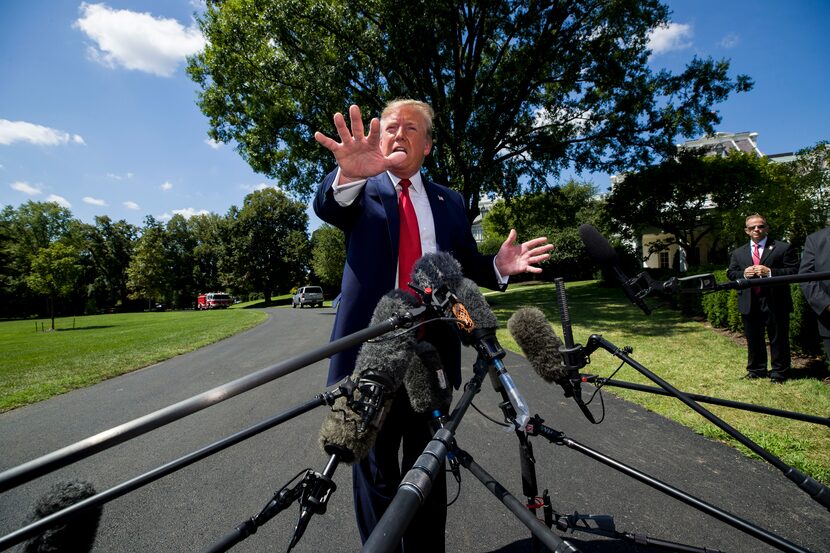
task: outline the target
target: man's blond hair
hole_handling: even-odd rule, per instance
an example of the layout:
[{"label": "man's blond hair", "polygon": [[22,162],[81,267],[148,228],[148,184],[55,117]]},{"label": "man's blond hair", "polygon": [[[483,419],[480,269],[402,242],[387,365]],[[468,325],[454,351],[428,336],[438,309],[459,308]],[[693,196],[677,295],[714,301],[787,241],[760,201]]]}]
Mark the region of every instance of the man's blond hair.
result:
[{"label": "man's blond hair", "polygon": [[414,109],[422,115],[426,124],[426,134],[428,139],[432,141],[434,110],[430,105],[421,101],[410,99],[397,99],[387,103],[381,114],[381,120],[387,117],[393,112],[405,107],[409,107]]}]

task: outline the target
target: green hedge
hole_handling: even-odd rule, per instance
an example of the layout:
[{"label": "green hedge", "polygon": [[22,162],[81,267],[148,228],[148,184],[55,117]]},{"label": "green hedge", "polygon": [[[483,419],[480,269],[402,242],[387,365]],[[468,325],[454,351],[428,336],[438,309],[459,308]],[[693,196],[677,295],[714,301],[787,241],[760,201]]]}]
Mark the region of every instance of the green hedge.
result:
[{"label": "green hedge", "polygon": [[[820,341],[818,336],[815,317],[805,300],[799,286],[795,284],[790,284],[791,293],[794,307],[790,317],[790,340],[791,348],[794,352],[809,355],[820,355],[822,351]],[[726,329],[737,332],[743,332],[743,325],[737,302],[737,291],[730,290],[726,292],[717,292],[695,297],[700,299],[700,309],[706,319],[713,327]],[[728,281],[726,269],[712,272],[718,282]]]}]

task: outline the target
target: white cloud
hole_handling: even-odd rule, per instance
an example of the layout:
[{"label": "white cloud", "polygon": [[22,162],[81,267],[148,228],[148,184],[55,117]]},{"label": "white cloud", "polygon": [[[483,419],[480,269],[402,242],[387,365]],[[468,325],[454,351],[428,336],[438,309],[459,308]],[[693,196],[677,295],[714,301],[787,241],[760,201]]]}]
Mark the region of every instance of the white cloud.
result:
[{"label": "white cloud", "polygon": [[106,206],[107,204],[105,200],[101,199],[94,198],[92,197],[86,196],[82,198],[83,202],[90,205],[101,206]]},{"label": "white cloud", "polygon": [[131,201],[127,201],[123,202],[123,204],[127,209],[134,210],[139,210],[140,208],[139,204],[135,202]]},{"label": "white cloud", "polygon": [[62,207],[69,209],[72,207],[69,201],[63,197],[58,195],[51,194],[46,199],[47,202],[52,202],[56,203]]},{"label": "white cloud", "polygon": [[27,142],[38,145],[45,145],[49,146],[66,144],[70,142],[83,145],[86,144],[81,136],[76,134],[72,135],[63,131],[23,121],[11,121],[4,119],[0,119],[0,145],[7,145],[17,142]]},{"label": "white cloud", "polygon": [[254,185],[244,184],[240,185],[240,189],[241,189],[249,193],[263,190],[269,188],[280,189],[274,185],[270,185],[263,182]]},{"label": "white cloud", "polygon": [[200,211],[190,207],[182,209],[174,209],[172,215],[166,212],[156,217],[159,221],[168,222],[175,215],[182,215],[186,219],[190,218],[197,215],[206,215],[210,213],[209,211],[202,209]]},{"label": "white cloud", "polygon": [[129,179],[133,178],[134,174],[135,173],[129,172],[126,173],[122,175],[121,175],[113,173],[107,173],[106,176],[111,179],[116,180],[122,180]]},{"label": "white cloud", "polygon": [[160,189],[164,191],[168,191],[172,189],[173,188],[173,184],[168,181],[165,181],[160,187]]},{"label": "white cloud", "polygon": [[667,25],[656,28],[650,33],[648,47],[654,55],[676,50],[680,50],[688,48],[692,45],[691,38],[693,35],[691,25],[671,22]]},{"label": "white cloud", "polygon": [[205,41],[196,25],[186,28],[174,19],[155,17],[152,14],[113,9],[105,4],[92,4],[84,2],[80,6],[81,17],[73,24],[94,41],[95,45],[89,47],[88,52],[93,60],[111,68],[122,67],[166,77],[172,76],[178,65],[189,55],[195,54],[204,47]]},{"label": "white cloud", "polygon": [[724,38],[720,42],[720,46],[728,49],[737,46],[739,42],[739,37],[736,33],[731,33],[723,37]]},{"label": "white cloud", "polygon": [[32,196],[41,194],[42,190],[38,186],[29,184],[21,181],[17,181],[10,184],[10,188],[19,192]]},{"label": "white cloud", "polygon": [[222,147],[223,143],[209,138],[204,141],[207,145],[213,149],[218,149]]}]

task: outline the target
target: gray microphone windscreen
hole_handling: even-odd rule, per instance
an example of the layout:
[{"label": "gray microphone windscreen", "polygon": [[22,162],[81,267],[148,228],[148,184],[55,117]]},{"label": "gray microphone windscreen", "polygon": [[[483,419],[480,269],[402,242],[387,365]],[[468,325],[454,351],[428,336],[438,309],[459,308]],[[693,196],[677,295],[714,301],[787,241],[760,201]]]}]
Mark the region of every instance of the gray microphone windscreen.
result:
[{"label": "gray microphone windscreen", "polygon": [[[365,376],[372,376],[383,383],[384,388],[383,405],[380,415],[374,424],[370,424],[363,433],[358,431],[363,416],[347,405],[346,398],[338,398],[322,425],[320,435],[320,445],[327,454],[337,453],[342,461],[352,463],[365,457],[374,444],[377,432],[382,425],[396,391],[401,385],[415,351],[415,337],[413,332],[395,330],[385,335],[363,344],[358,354],[351,379],[356,383]],[[419,300],[411,294],[400,290],[393,290],[382,297],[375,308],[371,321],[373,325],[408,311],[419,305]]]},{"label": "gray microphone windscreen", "polygon": [[417,260],[413,267],[411,279],[413,283],[420,289],[431,288],[435,289],[444,283],[451,288],[458,279],[463,278],[463,272],[460,263],[451,255],[445,252],[436,252],[427,254]]},{"label": "gray microphone windscreen", "polygon": [[434,410],[448,408],[452,400],[452,388],[447,381],[440,356],[434,346],[428,342],[419,342],[416,346],[416,353],[404,379],[404,384],[412,409],[417,413],[430,413]]},{"label": "gray microphone windscreen", "polygon": [[348,405],[346,397],[340,397],[335,401],[331,411],[327,415],[322,424],[319,436],[319,443],[324,452],[329,455],[337,453],[341,461],[350,464],[360,461],[367,456],[369,451],[373,446],[379,430],[383,423],[391,405],[391,399],[387,399],[384,403],[381,415],[376,424],[369,425],[364,432],[359,432],[358,428],[361,422],[361,415],[352,410]]},{"label": "gray microphone windscreen", "polygon": [[[92,550],[103,508],[99,505],[82,511],[65,524],[54,526],[27,541],[23,547],[24,553],[71,552],[83,553]],[[71,506],[96,494],[96,490],[89,482],[74,480],[59,482],[53,485],[47,493],[38,500],[29,522],[34,522]]]},{"label": "gray microphone windscreen", "polygon": [[482,329],[495,330],[498,326],[498,320],[481,292],[477,284],[466,278],[462,278],[458,282],[451,290],[467,310],[476,328]]},{"label": "gray microphone windscreen", "polygon": [[557,381],[568,378],[568,373],[564,367],[562,355],[559,348],[563,345],[561,339],[556,335],[541,309],[533,307],[525,307],[516,311],[508,320],[507,327],[511,335],[515,340],[536,372],[548,382]]},{"label": "gray microphone windscreen", "polygon": [[[381,375],[388,380],[392,389],[387,391],[391,395],[400,387],[414,351],[416,339],[414,332],[396,330],[373,340],[365,342],[361,347],[356,360],[354,376],[359,377],[368,372]],[[410,310],[419,305],[419,301],[414,295],[401,290],[393,290],[382,297],[379,301],[372,316],[371,323],[373,325]]]}]

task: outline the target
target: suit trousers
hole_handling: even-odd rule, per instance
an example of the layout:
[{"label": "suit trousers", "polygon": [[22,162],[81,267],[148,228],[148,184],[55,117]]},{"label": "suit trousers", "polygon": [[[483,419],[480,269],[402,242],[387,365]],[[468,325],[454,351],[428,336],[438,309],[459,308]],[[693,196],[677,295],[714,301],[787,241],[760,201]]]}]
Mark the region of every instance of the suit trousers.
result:
[{"label": "suit trousers", "polygon": [[[405,390],[402,386],[392,403],[390,410],[377,436],[376,442],[366,458],[353,466],[353,487],[355,511],[361,540],[364,544],[394,497],[404,474],[411,468],[434,434],[426,415],[414,413]],[[447,509],[446,500],[447,496],[446,471],[441,471],[434,482],[430,493],[405,532],[398,553],[416,553],[420,552],[441,553],[445,551],[445,528]],[[402,457],[399,462],[399,452],[402,447]]]},{"label": "suit trousers", "polygon": [[786,379],[791,362],[789,340],[789,313],[781,310],[773,310],[769,304],[769,299],[765,294],[752,298],[752,306],[749,314],[742,315],[748,351],[747,372],[752,375],[759,376],[767,376],[767,348],[765,335],[769,338],[771,359],[769,377],[775,379]]}]

